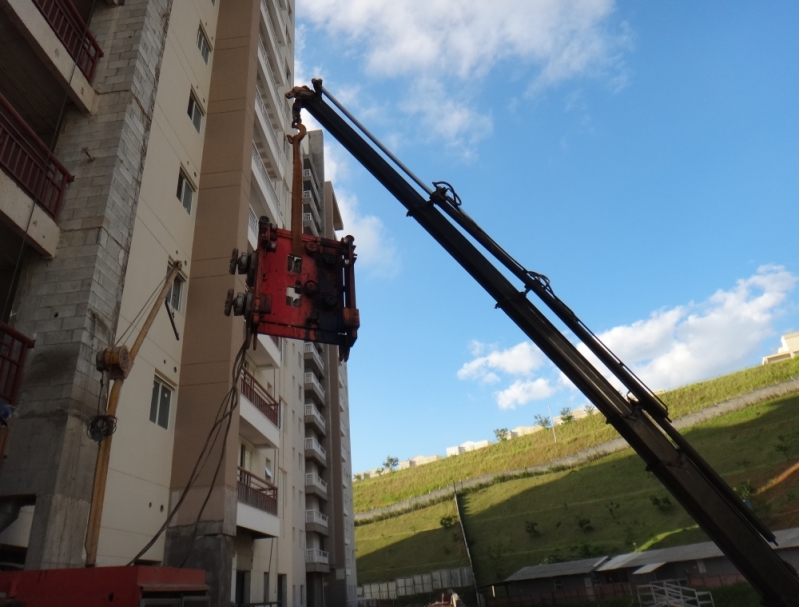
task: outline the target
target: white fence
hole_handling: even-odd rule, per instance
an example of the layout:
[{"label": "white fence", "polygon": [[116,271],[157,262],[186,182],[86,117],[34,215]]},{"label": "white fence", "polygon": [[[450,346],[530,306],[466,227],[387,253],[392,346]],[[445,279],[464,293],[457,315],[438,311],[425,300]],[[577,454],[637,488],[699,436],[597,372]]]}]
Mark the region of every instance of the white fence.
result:
[{"label": "white fence", "polygon": [[428,593],[438,590],[443,590],[468,587],[474,585],[473,571],[468,567],[454,569],[439,570],[427,574],[415,575],[411,577],[399,578],[390,582],[367,584],[358,587],[358,597],[376,599],[395,599],[399,597]]}]

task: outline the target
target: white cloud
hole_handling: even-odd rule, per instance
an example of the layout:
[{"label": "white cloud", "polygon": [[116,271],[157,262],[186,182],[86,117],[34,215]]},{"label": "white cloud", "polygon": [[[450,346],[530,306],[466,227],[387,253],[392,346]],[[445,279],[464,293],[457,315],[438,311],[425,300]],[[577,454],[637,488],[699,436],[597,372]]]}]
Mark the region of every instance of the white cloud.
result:
[{"label": "white cloud", "polygon": [[[629,46],[630,35],[623,24],[613,32],[607,22],[614,9],[614,0],[497,0],[490,2],[449,0],[300,0],[297,11],[300,19],[347,41],[355,55],[362,58],[366,72],[371,76],[406,79],[410,81],[398,103],[400,111],[420,116],[427,130],[469,157],[476,142],[490,135],[493,129],[492,117],[474,101],[481,88],[478,80],[499,63],[508,62],[528,73],[527,93],[534,94],[546,88],[582,74],[601,75],[616,89],[622,88],[626,80],[622,55]],[[509,97],[515,94],[510,90],[498,93]],[[516,94],[526,92],[523,83]]]},{"label": "white cloud", "polygon": [[[615,327],[597,336],[652,389],[668,389],[718,376],[752,363],[765,339],[774,335],[773,323],[783,310],[789,295],[799,280],[782,266],[767,265],[759,268],[753,276],[739,280],[730,290],[718,290],[705,301],[655,311],[647,319]],[[470,379],[493,384],[502,382],[501,374],[518,377],[509,386],[493,393],[500,409],[511,409],[534,400],[545,399],[561,391],[572,391],[576,389],[566,376],[544,360],[543,354],[527,341],[502,351],[478,342],[471,342],[470,349],[473,359],[462,366],[457,375],[462,380]],[[606,370],[581,342],[577,348],[600,369]]]},{"label": "white cloud", "polygon": [[463,365],[457,373],[459,379],[477,379],[487,383],[499,382],[499,377],[489,370],[496,370],[511,375],[528,375],[544,362],[544,358],[541,352],[530,342],[523,342],[505,350],[492,349],[486,356],[479,356],[488,346],[473,341],[470,347],[475,359]]},{"label": "white cloud", "polygon": [[[749,363],[758,352],[763,341],[774,334],[773,323],[789,293],[798,281],[783,266],[761,266],[755,275],[738,281],[733,289],[716,291],[707,301],[654,312],[648,319],[612,329],[599,335],[600,339],[653,389],[668,389],[720,375]],[[588,354],[587,348],[581,343],[579,347],[584,354]]]},{"label": "white cloud", "polygon": [[345,182],[349,174],[348,163],[343,159],[341,147],[325,141],[325,177],[333,184],[344,228],[340,233],[341,237],[347,233],[355,238],[356,252],[358,257],[356,268],[369,271],[373,275],[392,278],[399,272],[401,265],[399,252],[393,239],[389,236],[381,219],[373,215],[365,215],[360,212],[357,196],[351,194],[341,182]]},{"label": "white cloud", "polygon": [[517,406],[524,405],[531,401],[544,399],[553,395],[557,390],[550,385],[549,381],[543,378],[539,378],[534,380],[517,380],[506,389],[495,393],[495,398],[500,409],[515,409]]},{"label": "white cloud", "polygon": [[614,0],[496,0],[492,2],[467,2],[461,0],[301,0],[299,7],[301,17],[364,46],[363,52],[369,72],[383,76],[453,73],[462,78],[483,74],[497,62],[508,58],[541,65],[541,79],[551,83],[561,80],[587,69],[599,60],[606,61],[615,54],[619,42],[605,30],[604,22],[614,9]]}]

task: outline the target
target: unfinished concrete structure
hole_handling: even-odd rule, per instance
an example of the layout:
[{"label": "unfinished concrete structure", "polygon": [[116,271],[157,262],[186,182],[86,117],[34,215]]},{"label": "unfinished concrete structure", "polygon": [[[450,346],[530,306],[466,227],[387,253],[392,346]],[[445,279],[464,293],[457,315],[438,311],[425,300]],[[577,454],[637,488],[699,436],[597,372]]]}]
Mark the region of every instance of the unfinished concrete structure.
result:
[{"label": "unfinished concrete structure", "polygon": [[[319,604],[355,595],[354,564],[349,596],[345,546],[352,550],[352,527],[343,517],[351,511],[345,366],[339,366],[334,348],[319,348],[326,399],[316,409],[326,417],[326,466],[307,471],[306,375],[308,344],[261,337],[242,378],[232,387],[230,371],[243,337],[241,320],[222,316],[225,292],[241,280],[226,273],[230,250],[254,245],[254,222],[261,215],[286,228],[292,165],[285,134],[290,131],[290,106],[282,94],[293,86],[294,8],[292,0],[128,0],[123,4],[85,0],[0,0],[0,290],[0,396],[16,405],[0,471],[0,511],[5,522],[15,520],[0,536],[0,560],[8,566],[43,568],[82,566],[97,444],[87,436],[86,422],[103,409],[109,383],[93,367],[96,352],[138,331],[137,316],[171,264],[184,263],[169,295],[181,341],[176,340],[165,313],[159,313],[124,388],[118,411],[99,541],[98,566],[125,564],[149,542],[181,495],[225,393],[234,386],[242,394],[223,453],[218,444],[167,531],[139,561],[202,567],[208,571],[215,605],[278,600],[285,605]],[[337,211],[332,189],[317,208],[320,229],[332,236]],[[329,535],[307,533],[308,510],[328,516]],[[21,376],[17,376],[20,346],[31,343]],[[326,496],[307,501],[324,484]],[[320,156],[317,189],[324,183]],[[327,571],[318,562],[327,553]]]}]

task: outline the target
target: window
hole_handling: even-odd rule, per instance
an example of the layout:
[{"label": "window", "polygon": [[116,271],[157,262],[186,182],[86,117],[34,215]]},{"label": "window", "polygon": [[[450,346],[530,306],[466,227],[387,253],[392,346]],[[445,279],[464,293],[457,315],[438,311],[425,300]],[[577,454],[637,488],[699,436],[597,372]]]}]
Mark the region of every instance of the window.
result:
[{"label": "window", "polygon": [[175,311],[180,311],[180,307],[182,302],[182,298],[185,282],[184,278],[178,274],[175,278],[172,287],[171,287],[166,299]]},{"label": "window", "polygon": [[201,27],[200,29],[199,27],[197,37],[197,45],[204,60],[207,65],[209,59],[210,53],[210,45]]},{"label": "window", "polygon": [[557,591],[563,590],[563,580],[559,578],[555,578],[554,581],[554,589]]},{"label": "window", "polygon": [[151,402],[150,415],[149,417],[150,421],[165,429],[168,429],[170,413],[170,407],[172,390],[158,380],[154,380]]},{"label": "window", "polygon": [[190,96],[187,113],[191,119],[198,133],[200,132],[201,128],[203,113],[193,93],[190,93]]},{"label": "window", "polygon": [[195,191],[185,174],[181,171],[179,175],[177,190],[177,197],[181,202],[181,203],[188,213],[191,213],[193,197]]}]

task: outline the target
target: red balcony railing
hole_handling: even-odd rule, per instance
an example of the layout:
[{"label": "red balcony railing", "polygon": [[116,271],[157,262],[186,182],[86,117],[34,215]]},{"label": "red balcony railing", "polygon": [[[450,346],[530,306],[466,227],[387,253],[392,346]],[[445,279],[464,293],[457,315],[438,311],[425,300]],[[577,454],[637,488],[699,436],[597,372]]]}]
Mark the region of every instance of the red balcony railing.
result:
[{"label": "red balcony railing", "polygon": [[10,403],[14,403],[21,381],[22,372],[27,351],[34,346],[34,341],[3,323],[0,323],[0,397]]},{"label": "red balcony railing", "polygon": [[97,62],[104,54],[71,0],[32,0],[76,63],[78,67],[90,82],[93,80]]},{"label": "red balcony railing", "polygon": [[271,514],[277,516],[278,501],[277,500],[277,488],[273,485],[265,480],[260,478],[243,468],[238,467],[238,501]]},{"label": "red balcony railing", "polygon": [[279,426],[279,406],[277,402],[246,369],[243,369],[241,380],[241,393],[253,403],[275,426]]},{"label": "red balcony railing", "polygon": [[5,98],[0,94],[0,165],[52,218],[57,219],[66,187],[74,178],[50,151]]}]

